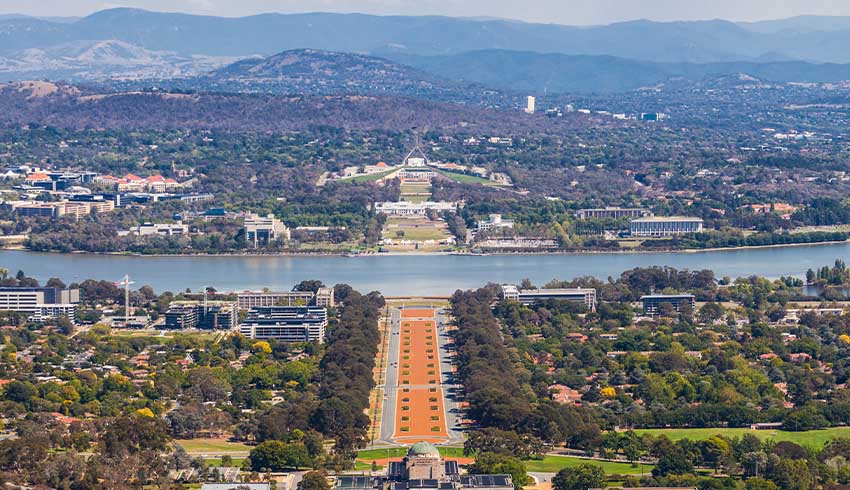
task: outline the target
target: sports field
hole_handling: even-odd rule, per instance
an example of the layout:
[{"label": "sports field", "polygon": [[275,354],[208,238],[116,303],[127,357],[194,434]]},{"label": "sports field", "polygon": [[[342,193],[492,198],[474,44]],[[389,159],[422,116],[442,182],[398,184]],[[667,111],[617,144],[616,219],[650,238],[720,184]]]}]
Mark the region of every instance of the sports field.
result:
[{"label": "sports field", "polygon": [[445,442],[448,438],[441,381],[435,314],[435,309],[409,308],[401,310],[400,346],[398,360],[398,393],[396,403],[396,416],[393,440],[400,443],[413,443],[425,440],[434,443]]},{"label": "sports field", "polygon": [[836,427],[827,429],[798,432],[775,430],[752,430],[748,428],[706,428],[678,429],[639,429],[635,430],[638,434],[649,433],[657,436],[663,434],[674,441],[686,438],[693,440],[703,440],[715,435],[722,435],[728,437],[740,437],[747,433],[752,434],[764,440],[771,439],[778,442],[785,441],[792,442],[802,446],[820,449],[829,440],[840,437],[850,437],[850,427]]}]

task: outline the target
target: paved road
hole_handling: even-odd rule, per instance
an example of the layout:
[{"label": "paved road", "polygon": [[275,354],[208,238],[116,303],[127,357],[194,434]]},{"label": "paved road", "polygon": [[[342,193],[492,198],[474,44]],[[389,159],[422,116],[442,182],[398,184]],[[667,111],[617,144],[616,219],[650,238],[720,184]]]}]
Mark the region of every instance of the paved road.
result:
[{"label": "paved road", "polygon": [[436,320],[437,326],[442,389],[444,398],[444,406],[446,411],[445,418],[449,436],[448,444],[463,443],[463,436],[460,430],[460,422],[462,418],[457,403],[457,396],[461,386],[457,384],[456,376],[452,369],[452,354],[450,350],[450,338],[446,328],[448,322],[445,310],[441,309],[437,311]]},{"label": "paved road", "polygon": [[396,408],[396,401],[398,388],[398,369],[400,338],[400,319],[401,311],[395,308],[390,308],[390,320],[389,339],[387,349],[388,353],[385,377],[383,407],[381,417],[381,423],[380,434],[377,443],[391,443],[395,430]]},{"label": "paved road", "polygon": [[[462,417],[457,406],[456,397],[459,386],[452,371],[452,359],[449,347],[450,338],[446,330],[447,319],[445,310],[438,309],[435,317],[438,339],[442,391],[444,396],[445,418],[449,437],[447,444],[463,443],[463,437],[459,424]],[[400,309],[391,309],[390,337],[388,342],[387,371],[385,377],[384,395],[380,434],[375,443],[380,444],[396,444],[394,440],[398,387],[398,367],[400,348],[401,313]],[[407,388],[417,388],[415,385]],[[432,386],[422,386],[427,389]]]}]

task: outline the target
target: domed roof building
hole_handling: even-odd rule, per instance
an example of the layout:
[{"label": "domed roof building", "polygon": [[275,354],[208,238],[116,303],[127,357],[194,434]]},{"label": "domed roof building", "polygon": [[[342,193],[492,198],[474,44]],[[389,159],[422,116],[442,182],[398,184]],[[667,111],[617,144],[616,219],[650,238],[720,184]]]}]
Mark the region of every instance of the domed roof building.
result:
[{"label": "domed roof building", "polygon": [[438,450],[432,443],[426,441],[422,441],[413,445],[408,449],[407,456],[409,457],[413,456],[422,457],[434,457],[439,458],[440,454]]},{"label": "domed roof building", "polygon": [[336,479],[336,490],[464,490],[468,489],[495,490],[514,490],[511,475],[462,475],[457,461],[444,461],[438,450],[431,442],[423,441],[414,444],[409,448],[405,457],[400,461],[390,461],[387,476],[341,476]]}]

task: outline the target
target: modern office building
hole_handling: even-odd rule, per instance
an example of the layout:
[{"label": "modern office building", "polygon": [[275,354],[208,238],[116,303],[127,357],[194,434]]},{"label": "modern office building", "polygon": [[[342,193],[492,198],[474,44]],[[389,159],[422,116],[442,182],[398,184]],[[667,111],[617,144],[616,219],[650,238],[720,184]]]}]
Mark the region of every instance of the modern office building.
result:
[{"label": "modern office building", "polygon": [[333,288],[328,287],[318,288],[316,293],[309,291],[292,291],[284,292],[262,291],[244,291],[237,294],[239,310],[247,310],[257,307],[284,306],[308,306],[312,305],[326,308],[335,306],[334,296],[334,292]]},{"label": "modern office building", "polygon": [[257,307],[282,306],[305,306],[313,304],[315,294],[309,291],[294,291],[282,292],[260,291],[244,291],[237,294],[239,309],[246,310]]},{"label": "modern office building", "polygon": [[530,96],[527,96],[527,104],[525,110],[526,113],[530,114],[534,114],[536,110],[536,98],[533,96],[528,95]]},{"label": "modern office building", "polygon": [[80,301],[80,294],[79,289],[45,288],[34,287],[0,287],[0,310],[26,313],[31,321],[43,321],[66,316],[71,322],[76,323],[77,317],[77,305]]},{"label": "modern office building", "polygon": [[251,339],[272,339],[284,342],[324,342],[328,320],[326,308],[314,306],[266,306],[252,308],[248,313],[248,317],[241,323],[240,332]]},{"label": "modern office building", "polygon": [[78,314],[78,308],[77,304],[70,303],[68,304],[43,304],[38,306],[33,314],[28,317],[29,321],[39,322],[39,323],[64,317],[68,319],[73,324],[77,324]]},{"label": "modern office building", "polygon": [[703,220],[695,217],[645,217],[631,220],[629,224],[630,235],[638,237],[667,237],[695,233],[703,231]]},{"label": "modern office building", "polygon": [[477,229],[479,232],[483,231],[487,231],[493,229],[505,228],[509,228],[509,229],[514,227],[514,220],[506,220],[502,218],[501,214],[490,214],[488,220],[483,220],[479,221],[477,225]]},{"label": "modern office building", "polygon": [[461,475],[457,461],[447,461],[443,459],[434,445],[428,442],[422,441],[411,446],[402,461],[390,462],[386,476],[340,476],[336,479],[335,490],[460,490],[471,489],[494,490],[514,490],[511,474],[469,474]]},{"label": "modern office building", "polygon": [[283,223],[271,214],[264,217],[254,214],[244,217],[244,228],[246,241],[255,247],[266,244],[281,239],[288,240],[291,238],[289,228]]},{"label": "modern office building", "polygon": [[163,236],[183,236],[189,234],[189,226],[179,221],[175,223],[146,223],[133,227],[128,230],[118,232],[118,236],[124,236],[131,235],[144,237],[156,235]]},{"label": "modern office building", "polygon": [[434,202],[430,201],[418,203],[403,201],[398,202],[378,202],[374,203],[374,209],[376,213],[381,213],[394,216],[404,216],[425,215],[430,210],[437,212],[456,212],[458,205],[454,202]]},{"label": "modern office building", "polygon": [[609,219],[632,218],[640,218],[650,216],[651,212],[647,209],[643,208],[631,208],[609,207],[603,208],[595,208],[579,209],[576,213],[576,217],[581,220],[592,219]]},{"label": "modern office building", "polygon": [[227,301],[172,301],[165,315],[165,328],[174,329],[187,329],[192,328],[218,330],[226,330],[235,329],[238,325],[238,311],[237,302]]},{"label": "modern office building", "polygon": [[658,314],[659,308],[664,303],[670,304],[677,313],[683,306],[688,305],[693,308],[695,304],[695,296],[691,294],[678,294],[676,295],[647,295],[641,297],[644,313],[649,316],[654,316]]},{"label": "modern office building", "polygon": [[530,305],[549,300],[554,300],[569,301],[584,304],[590,311],[594,311],[596,306],[596,290],[591,288],[563,288],[541,289],[520,289],[517,285],[505,284],[501,286],[501,295],[504,300],[520,302],[525,305]]},{"label": "modern office building", "polygon": [[37,217],[59,217],[64,215],[64,206],[59,206],[55,203],[51,203],[31,201],[9,201],[0,205],[0,209],[14,211],[18,216]]},{"label": "modern office building", "polygon": [[334,287],[322,287],[317,290],[315,297],[315,305],[321,307],[326,308],[335,307]]}]

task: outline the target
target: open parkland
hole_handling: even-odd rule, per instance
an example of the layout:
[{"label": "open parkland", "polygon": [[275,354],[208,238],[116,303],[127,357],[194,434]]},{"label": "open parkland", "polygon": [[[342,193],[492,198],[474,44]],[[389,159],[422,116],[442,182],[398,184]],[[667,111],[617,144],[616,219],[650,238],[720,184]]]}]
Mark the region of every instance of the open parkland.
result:
[{"label": "open parkland", "polygon": [[[367,470],[374,465],[380,468],[386,467],[390,461],[401,461],[411,444],[426,440],[436,445],[444,458],[463,464],[473,463],[474,457],[463,452],[464,431],[472,422],[463,418],[462,388],[456,384],[450,333],[456,328],[450,315],[448,298],[436,297],[404,298],[387,298],[387,305],[380,323],[381,339],[374,373],[376,385],[371,394],[369,446],[357,454],[357,469]],[[802,446],[818,449],[833,438],[850,436],[850,426],[798,432],[776,430],[759,430],[737,428],[638,429],[637,434],[665,435],[674,441],[684,439],[699,441],[720,434],[739,437],[749,432],[764,440],[793,442]],[[576,454],[566,454],[554,450],[543,457],[524,461],[527,471],[538,478],[544,479],[559,471],[591,460],[600,465],[607,475],[639,475],[652,473],[653,465],[648,463],[632,464],[626,461],[590,458]]]}]

